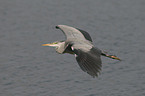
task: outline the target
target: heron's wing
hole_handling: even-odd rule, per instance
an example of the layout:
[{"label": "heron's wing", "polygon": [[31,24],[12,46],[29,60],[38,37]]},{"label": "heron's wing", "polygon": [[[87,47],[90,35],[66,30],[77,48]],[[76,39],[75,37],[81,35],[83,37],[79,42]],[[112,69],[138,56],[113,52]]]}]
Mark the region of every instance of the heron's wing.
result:
[{"label": "heron's wing", "polygon": [[78,28],[75,29],[77,29],[83,34],[86,39],[92,42],[92,39],[90,35],[85,31]]},{"label": "heron's wing", "polygon": [[90,49],[90,51],[86,52],[81,49],[74,48],[72,45],[72,50],[73,50],[76,56],[76,59],[80,67],[83,71],[88,73],[90,75],[94,77],[96,76],[97,78],[98,74],[99,73],[100,73],[102,65],[100,64],[102,64],[100,56],[101,53],[99,52],[101,51],[95,48]]},{"label": "heron's wing", "polygon": [[66,36],[67,40],[68,39],[72,38],[75,39],[88,40],[92,42],[92,40],[90,36],[87,32],[77,28],[72,27],[65,25],[59,25],[55,27],[59,29],[61,30],[62,30],[62,31]]}]

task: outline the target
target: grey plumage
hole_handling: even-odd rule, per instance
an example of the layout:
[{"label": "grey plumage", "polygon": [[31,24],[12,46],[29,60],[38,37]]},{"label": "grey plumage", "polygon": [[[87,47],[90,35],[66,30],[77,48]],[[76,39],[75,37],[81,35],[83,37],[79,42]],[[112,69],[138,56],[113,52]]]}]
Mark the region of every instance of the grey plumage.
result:
[{"label": "grey plumage", "polygon": [[80,67],[83,71],[88,73],[90,75],[94,77],[96,76],[97,77],[101,70],[102,65],[101,56],[101,55],[114,59],[120,60],[119,58],[113,55],[109,55],[105,53],[99,49],[93,46],[92,39],[91,37],[86,31],[76,28],[65,25],[59,25],[55,27],[61,30],[64,34],[66,36],[66,40],[64,41],[60,41],[48,44],[43,44],[43,46],[49,46],[56,47],[56,52],[61,53],[59,54],[67,53],[71,54],[75,54],[76,59]]},{"label": "grey plumage", "polygon": [[[100,64],[102,64],[100,56],[101,56],[101,50],[97,49],[99,48],[94,48],[94,46],[92,44],[92,40],[89,34],[86,32],[80,29],[78,29],[64,25],[59,25],[55,28],[61,29],[66,36],[66,38],[67,38],[65,42],[69,47],[65,47],[67,48],[66,49],[69,48],[69,50],[64,52],[65,53],[70,53],[68,51],[73,51],[72,52],[76,55],[76,59],[80,67],[83,71],[88,73],[90,75],[94,77],[99,75],[97,74],[100,73],[102,65]],[[61,47],[60,49],[62,49]]]}]

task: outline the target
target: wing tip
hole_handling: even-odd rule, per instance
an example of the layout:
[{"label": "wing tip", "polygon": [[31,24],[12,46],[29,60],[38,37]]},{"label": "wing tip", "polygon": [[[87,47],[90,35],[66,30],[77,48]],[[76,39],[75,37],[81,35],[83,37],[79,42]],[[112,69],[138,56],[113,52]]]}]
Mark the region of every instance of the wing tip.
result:
[{"label": "wing tip", "polygon": [[94,78],[98,78],[101,73],[99,72],[91,74],[88,72],[86,73],[88,74]]},{"label": "wing tip", "polygon": [[59,25],[56,25],[55,28],[58,29],[59,29]]}]

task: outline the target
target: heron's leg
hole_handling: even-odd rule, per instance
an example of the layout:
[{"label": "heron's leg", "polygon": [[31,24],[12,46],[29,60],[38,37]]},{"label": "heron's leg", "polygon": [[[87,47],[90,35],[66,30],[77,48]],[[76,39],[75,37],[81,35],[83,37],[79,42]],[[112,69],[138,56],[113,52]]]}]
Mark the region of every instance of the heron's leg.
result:
[{"label": "heron's leg", "polygon": [[121,59],[114,55],[110,55],[103,51],[102,51],[101,55],[107,57],[118,60],[122,60]]}]

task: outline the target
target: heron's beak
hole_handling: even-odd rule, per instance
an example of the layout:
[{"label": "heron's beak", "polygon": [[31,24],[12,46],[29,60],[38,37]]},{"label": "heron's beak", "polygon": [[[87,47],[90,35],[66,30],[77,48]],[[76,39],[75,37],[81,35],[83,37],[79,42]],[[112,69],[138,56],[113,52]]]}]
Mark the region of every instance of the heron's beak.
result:
[{"label": "heron's beak", "polygon": [[42,46],[52,46],[54,44],[42,44]]},{"label": "heron's beak", "polygon": [[49,44],[42,44],[42,46],[46,46],[55,47],[57,46],[57,44],[51,43]]}]

